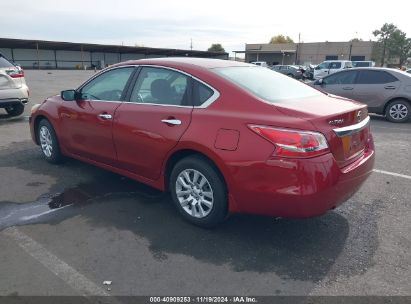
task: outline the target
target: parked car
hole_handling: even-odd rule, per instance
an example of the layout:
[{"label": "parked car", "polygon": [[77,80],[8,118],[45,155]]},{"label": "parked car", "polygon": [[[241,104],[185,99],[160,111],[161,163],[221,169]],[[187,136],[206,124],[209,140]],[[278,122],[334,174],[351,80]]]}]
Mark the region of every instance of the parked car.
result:
[{"label": "parked car", "polygon": [[161,190],[170,191],[173,203],[184,218],[197,225],[208,227],[218,224],[233,212],[251,213],[284,217],[308,217],[321,215],[339,205],[356,192],[372,171],[374,160],[374,148],[366,106],[340,97],[331,97],[306,85],[271,70],[233,61],[193,58],[161,58],[130,61],[114,65],[97,74],[75,90],[62,91],[60,95],[48,98],[42,104],[33,106],[30,127],[33,140],[40,147],[46,160],[58,164],[66,155],[126,176]]},{"label": "parked car", "polygon": [[267,62],[259,61],[254,61],[256,62],[251,62],[251,64],[257,65],[263,67],[268,67],[268,66]]},{"label": "parked car", "polygon": [[406,70],[406,72],[411,74],[411,69],[407,69],[409,70]]},{"label": "parked car", "polygon": [[10,116],[16,116],[21,115],[24,111],[24,107],[28,102],[29,90],[26,84],[24,76],[24,72],[22,68],[14,65],[8,60],[0,53],[0,108],[4,108]]},{"label": "parked car", "polygon": [[277,65],[272,67],[272,71],[273,70],[293,78],[300,79],[302,78],[303,72],[302,72],[300,67],[291,65]]},{"label": "parked car", "polygon": [[303,78],[313,80],[314,78],[314,70],[316,66],[311,64],[307,66],[303,74]]},{"label": "parked car", "polygon": [[352,99],[362,102],[368,105],[369,112],[385,115],[387,119],[393,122],[405,122],[409,120],[411,111],[411,75],[394,69],[384,68],[353,68],[353,69],[342,71],[318,80],[311,84],[326,92]]},{"label": "parked car", "polygon": [[335,73],[344,69],[350,68],[354,67],[353,66],[351,61],[343,60],[329,60],[323,62],[314,68],[314,79],[319,79],[331,74]]},{"label": "parked car", "polygon": [[375,66],[375,62],[373,61],[352,61],[353,68],[354,67],[373,67]]}]

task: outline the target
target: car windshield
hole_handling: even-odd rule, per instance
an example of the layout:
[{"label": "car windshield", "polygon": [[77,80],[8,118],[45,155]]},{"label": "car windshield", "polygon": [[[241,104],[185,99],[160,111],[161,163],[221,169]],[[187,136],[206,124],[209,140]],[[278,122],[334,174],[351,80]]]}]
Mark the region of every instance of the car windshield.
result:
[{"label": "car windshield", "polygon": [[296,99],[310,97],[321,96],[323,93],[289,77],[276,72],[269,69],[257,67],[227,67],[225,68],[216,68],[215,71],[220,75],[238,85],[253,94],[271,103],[280,103],[292,99]]}]

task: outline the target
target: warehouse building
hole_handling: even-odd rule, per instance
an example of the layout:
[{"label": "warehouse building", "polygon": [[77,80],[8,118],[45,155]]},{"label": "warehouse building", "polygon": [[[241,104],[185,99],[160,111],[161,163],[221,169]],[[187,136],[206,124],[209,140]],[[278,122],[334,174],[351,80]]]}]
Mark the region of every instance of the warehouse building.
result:
[{"label": "warehouse building", "polygon": [[228,59],[228,53],[190,50],[156,48],[110,45],[79,43],[16,39],[0,38],[0,52],[7,58],[27,69],[69,69],[96,68],[100,69],[109,65],[124,61],[137,59],[178,56],[179,57],[198,57],[209,58]]},{"label": "warehouse building", "polygon": [[376,43],[372,41],[355,41],[351,42],[325,42],[303,43],[268,44],[246,44],[245,51],[238,51],[235,53],[245,53],[245,62],[264,61],[271,65],[282,64],[300,64],[304,65],[311,64],[318,64],[325,60],[348,60],[357,61],[372,60],[373,49]]}]

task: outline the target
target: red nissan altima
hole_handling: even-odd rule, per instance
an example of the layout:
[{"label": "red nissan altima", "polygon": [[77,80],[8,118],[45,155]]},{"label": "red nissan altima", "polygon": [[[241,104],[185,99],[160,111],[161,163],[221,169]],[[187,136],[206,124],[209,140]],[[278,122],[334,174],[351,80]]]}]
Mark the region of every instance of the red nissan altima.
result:
[{"label": "red nissan altima", "polygon": [[170,191],[174,204],[184,218],[197,225],[211,227],[223,221],[229,213],[237,212],[300,218],[321,215],[345,201],[357,191],[372,171],[375,153],[366,106],[351,100],[323,93],[300,82],[266,68],[226,60],[186,58],[166,58],[123,62],[105,69],[75,90],[67,90],[33,107],[30,125],[33,141],[40,146],[46,160],[58,164],[66,155],[123,175],[161,190]]}]

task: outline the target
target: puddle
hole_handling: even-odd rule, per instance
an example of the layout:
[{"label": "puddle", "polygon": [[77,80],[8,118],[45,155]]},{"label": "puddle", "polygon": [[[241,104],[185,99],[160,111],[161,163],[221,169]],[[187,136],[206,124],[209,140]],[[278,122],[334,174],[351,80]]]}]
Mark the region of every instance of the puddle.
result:
[{"label": "puddle", "polygon": [[73,188],[69,188],[60,193],[50,194],[41,197],[36,201],[28,203],[12,203],[8,202],[0,203],[0,231],[8,227],[48,222],[57,216],[71,215],[76,208],[81,208],[89,204],[96,203],[102,198],[115,195],[128,196],[134,195],[140,197],[151,199],[161,198],[164,194],[161,192],[123,177],[109,178],[104,181],[98,181],[91,183],[80,184]]}]

